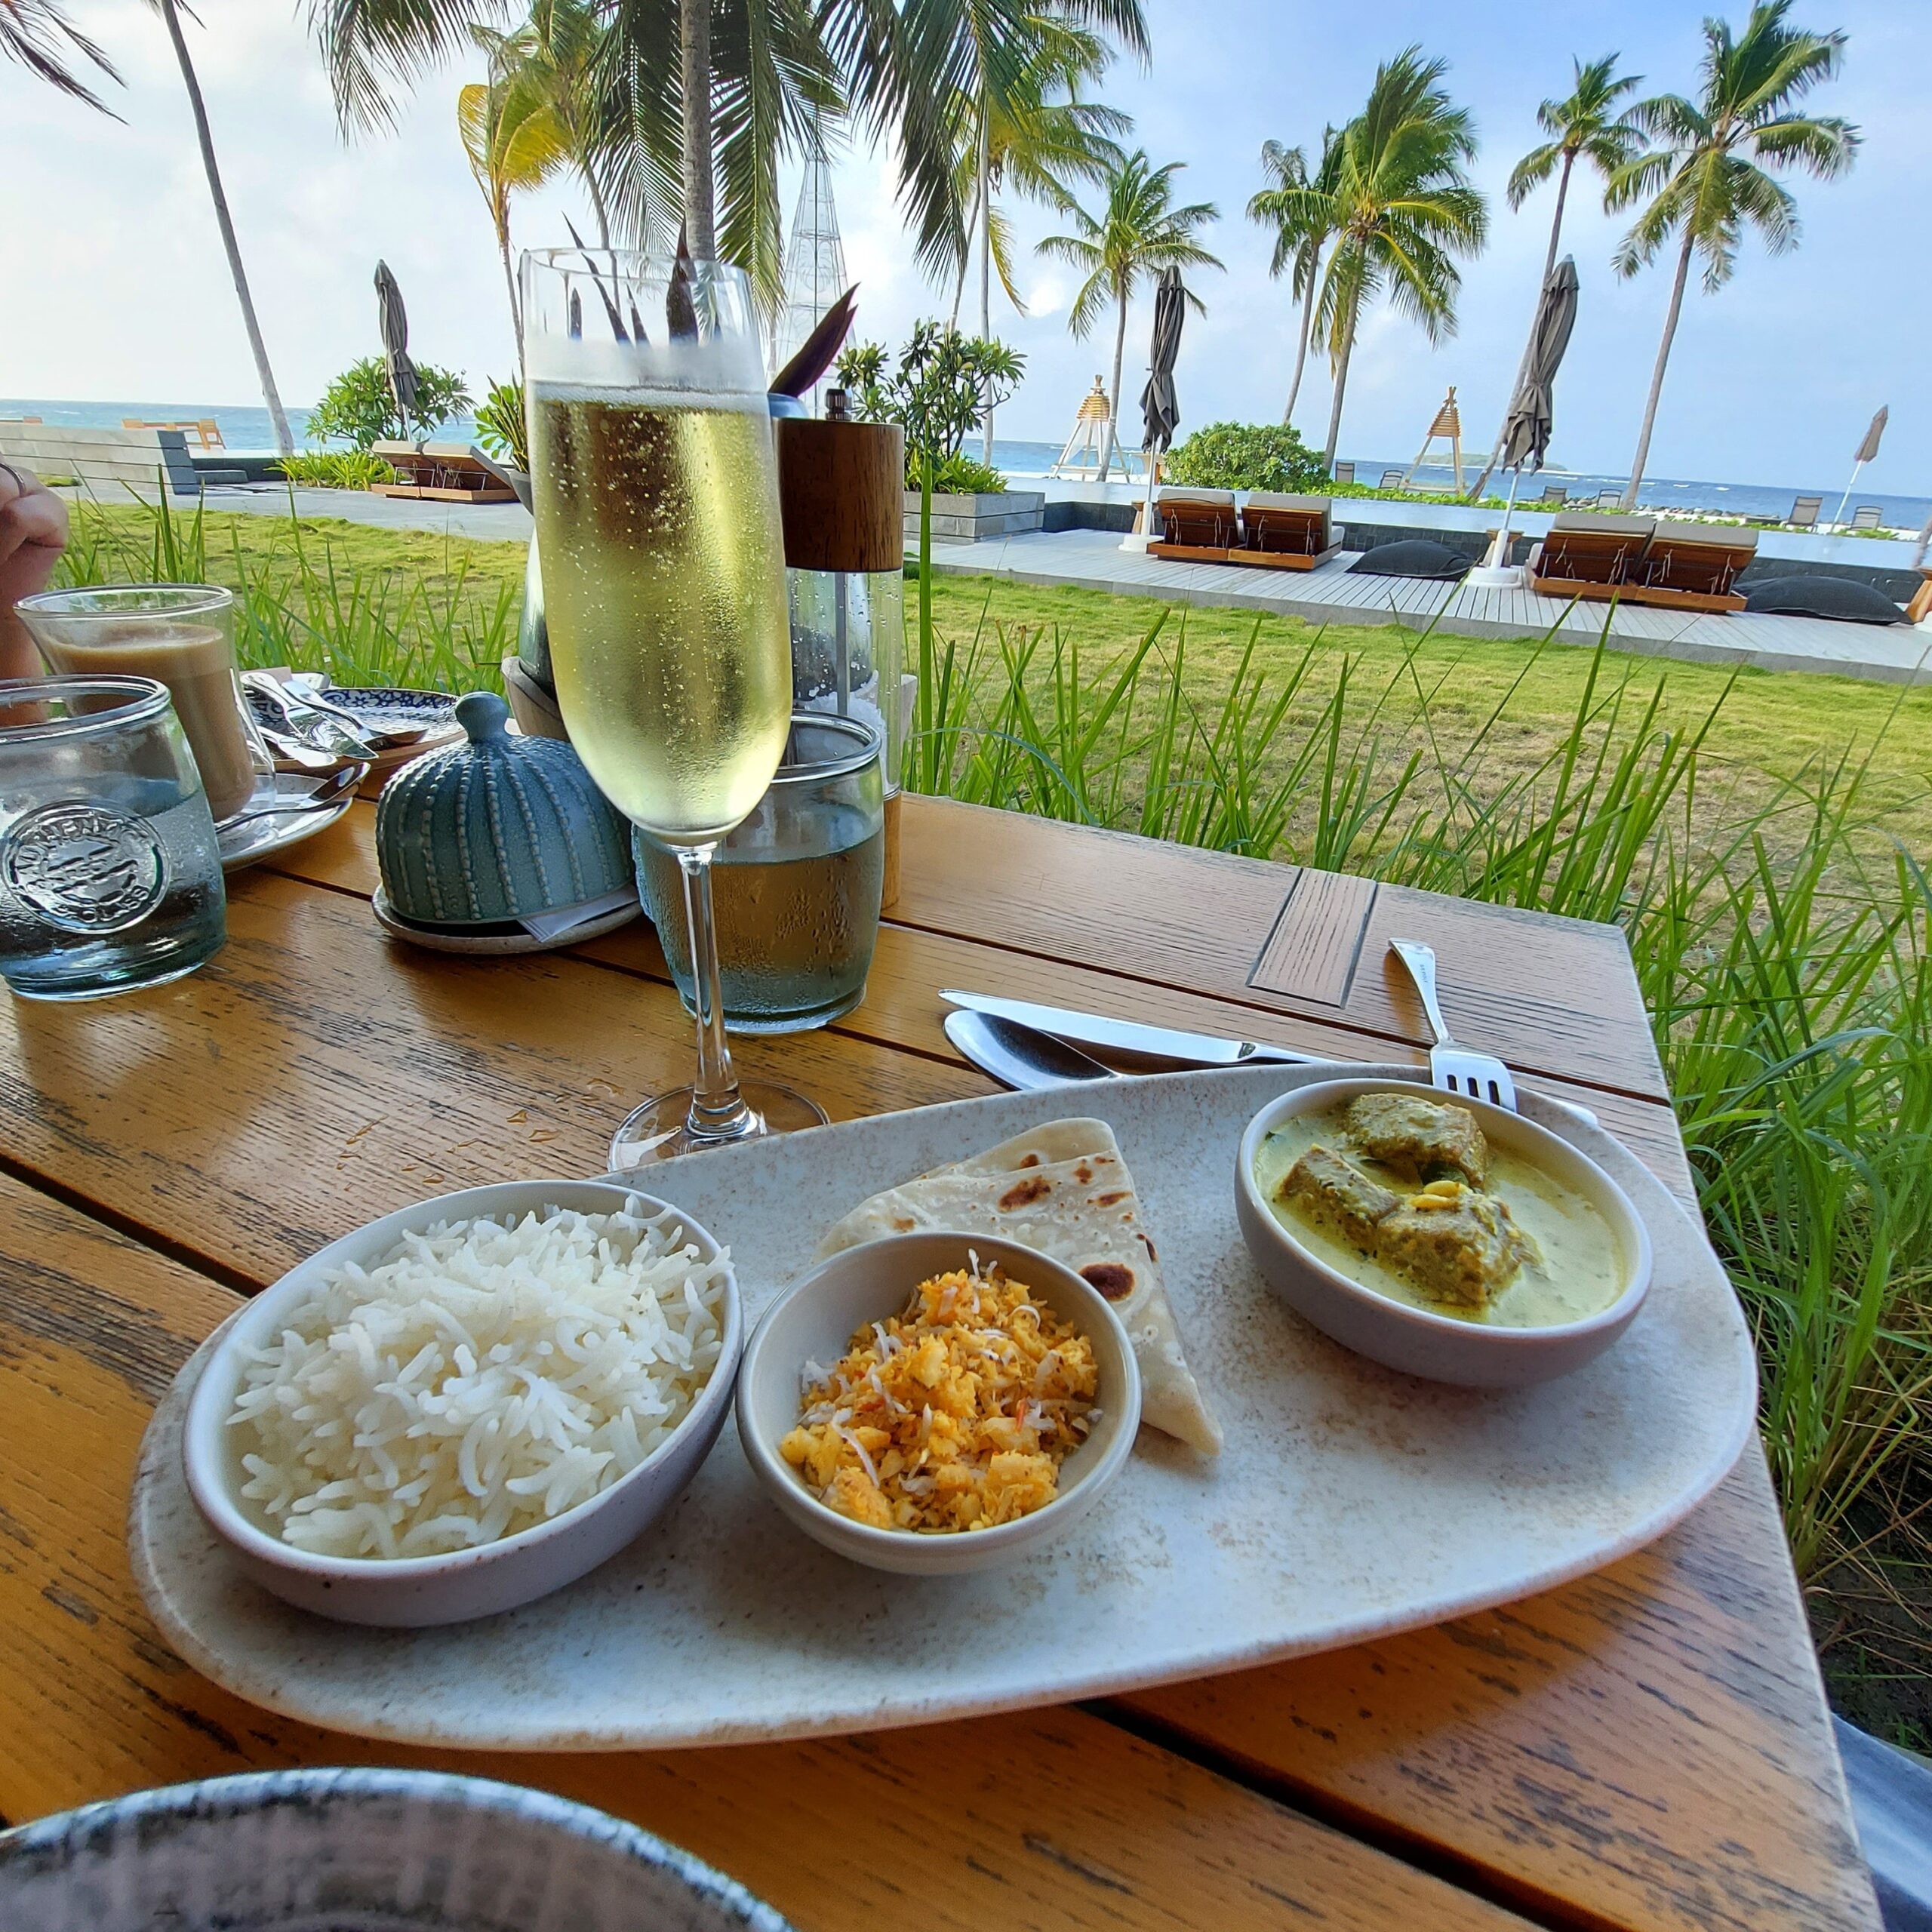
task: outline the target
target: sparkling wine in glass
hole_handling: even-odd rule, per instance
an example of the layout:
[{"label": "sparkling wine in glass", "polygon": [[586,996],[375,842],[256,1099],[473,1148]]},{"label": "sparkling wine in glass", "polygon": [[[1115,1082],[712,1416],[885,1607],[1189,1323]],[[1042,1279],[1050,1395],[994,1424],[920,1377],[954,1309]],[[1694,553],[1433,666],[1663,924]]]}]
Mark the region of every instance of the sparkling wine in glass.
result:
[{"label": "sparkling wine in glass", "polygon": [[711,861],[717,842],[756,807],[780,764],[790,724],[791,651],[774,444],[749,285],[741,271],[721,263],[623,251],[568,249],[526,254],[521,272],[533,500],[557,698],[573,743],[601,791],[634,824],[676,851],[691,936],[699,1065],[694,1085],[653,1097],[627,1118],[611,1144],[614,1168],[825,1121],[817,1106],[783,1086],[737,1081],[725,1040],[712,903]]}]

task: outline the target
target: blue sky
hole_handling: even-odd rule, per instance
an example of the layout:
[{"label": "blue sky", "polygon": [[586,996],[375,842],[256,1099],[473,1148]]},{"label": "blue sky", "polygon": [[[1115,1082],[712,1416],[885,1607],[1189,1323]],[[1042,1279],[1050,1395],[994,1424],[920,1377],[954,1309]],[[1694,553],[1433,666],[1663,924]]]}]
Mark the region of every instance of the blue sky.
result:
[{"label": "blue sky", "polygon": [[[1386,0],[1371,10],[1278,0],[1148,0],[1155,48],[1150,70],[1118,63],[1103,88],[1155,161],[1183,160],[1186,198],[1217,202],[1223,217],[1207,238],[1228,269],[1198,279],[1209,314],[1190,323],[1178,376],[1185,420],[1277,417],[1292,358],[1294,319],[1285,290],[1266,278],[1267,237],[1242,216],[1265,138],[1308,143],[1359,105],[1378,61],[1411,41],[1451,58],[1451,88],[1474,112],[1482,144],[1476,176],[1495,204],[1490,248],[1466,269],[1459,334],[1438,347],[1386,311],[1367,323],[1352,371],[1342,453],[1393,459],[1411,454],[1446,385],[1457,384],[1469,440],[1487,441],[1518,354],[1548,233],[1549,190],[1512,215],[1500,192],[1511,165],[1535,139],[1535,103],[1566,88],[1571,57],[1617,50],[1654,88],[1691,88],[1704,6],[1693,0],[1573,0],[1542,10],[1487,0]],[[1845,73],[1819,103],[1860,123],[1866,145],[1853,175],[1837,184],[1797,183],[1805,229],[1799,251],[1780,260],[1747,244],[1738,275],[1719,296],[1688,299],[1649,467],[1657,475],[1832,485],[1879,403],[1893,411],[1874,488],[1932,492],[1922,204],[1932,152],[1922,79],[1932,65],[1932,9],[1918,0],[1822,0],[1798,17],[1850,32]],[[10,272],[0,299],[0,393],[215,404],[257,400],[175,72],[160,28],[137,0],[82,0],[75,17],[116,54],[128,80],[119,126],[63,102],[14,67],[0,66],[0,161]],[[392,137],[343,143],[291,0],[203,0],[195,47],[232,198],[285,398],[306,403],[332,372],[374,345],[373,260],[385,255],[404,283],[419,352],[481,379],[509,365],[507,313],[489,226],[453,131],[454,72],[431,78]],[[1573,195],[1565,237],[1583,283],[1580,318],[1558,392],[1554,458],[1579,469],[1627,467],[1669,288],[1664,266],[1620,283],[1608,264],[1620,227],[1585,190]],[[1002,433],[1059,440],[1112,340],[1069,337],[1071,275],[1030,254],[1052,218],[1017,207],[1027,318],[996,303],[995,329],[1027,352],[1029,380],[1001,417]],[[840,158],[835,184],[865,334],[891,339],[948,300],[912,273],[884,163],[858,152]],[[519,242],[555,239],[576,202],[566,188],[517,208]],[[1328,405],[1325,368],[1306,379],[1297,420],[1318,442]],[[1130,324],[1129,392],[1149,315],[1144,300]]]}]

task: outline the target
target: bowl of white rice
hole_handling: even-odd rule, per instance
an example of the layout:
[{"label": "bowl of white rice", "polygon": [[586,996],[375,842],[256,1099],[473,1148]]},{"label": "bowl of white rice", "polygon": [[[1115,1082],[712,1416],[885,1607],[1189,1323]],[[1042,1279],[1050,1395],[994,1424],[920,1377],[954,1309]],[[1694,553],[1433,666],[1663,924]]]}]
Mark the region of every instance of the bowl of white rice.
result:
[{"label": "bowl of white rice", "polygon": [[635,1540],[676,1498],[712,1447],[729,1408],[744,1326],[729,1253],[681,1210],[612,1183],[540,1180],[475,1189],[434,1198],[380,1219],[321,1251],[252,1300],[221,1333],[189,1404],[183,1449],[187,1484],[199,1511],[255,1582],[300,1607],[357,1623],[412,1627],[466,1620],[526,1604],[580,1577]]}]

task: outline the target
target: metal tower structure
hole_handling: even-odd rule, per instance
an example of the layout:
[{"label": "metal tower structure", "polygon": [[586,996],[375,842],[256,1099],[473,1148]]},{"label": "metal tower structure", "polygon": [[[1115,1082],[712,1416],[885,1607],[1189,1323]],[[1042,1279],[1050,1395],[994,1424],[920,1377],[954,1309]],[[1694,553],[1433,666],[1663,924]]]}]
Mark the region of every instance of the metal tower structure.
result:
[{"label": "metal tower structure", "polygon": [[[815,126],[784,260],[784,305],[774,343],[772,368],[777,370],[794,354],[848,284],[832,188],[829,163]],[[815,411],[818,405],[819,390],[814,388],[810,399]]]}]

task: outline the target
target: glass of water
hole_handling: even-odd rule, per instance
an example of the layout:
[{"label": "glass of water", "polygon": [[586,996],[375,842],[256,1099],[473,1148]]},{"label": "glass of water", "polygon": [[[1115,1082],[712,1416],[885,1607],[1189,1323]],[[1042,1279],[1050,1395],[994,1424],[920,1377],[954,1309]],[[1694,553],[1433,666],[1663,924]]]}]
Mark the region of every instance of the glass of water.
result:
[{"label": "glass of water", "polygon": [[[853,1009],[863,998],[878,928],[884,858],[884,789],[881,732],[866,720],[802,711],[794,715],[783,762],[758,806],[719,843],[714,859],[714,896],[723,1012],[731,1031],[749,1034],[783,1034],[822,1026]],[[653,914],[673,980],[687,1007],[695,1006],[691,961],[685,925],[676,915],[682,899],[678,861],[672,852],[641,833],[634,835],[641,894]]]},{"label": "glass of water", "polygon": [[0,973],[14,993],[34,998],[80,1000],[163,983],[195,970],[224,943],[225,893],[214,825],[202,780],[165,686],[147,677],[61,677],[0,681]]}]

